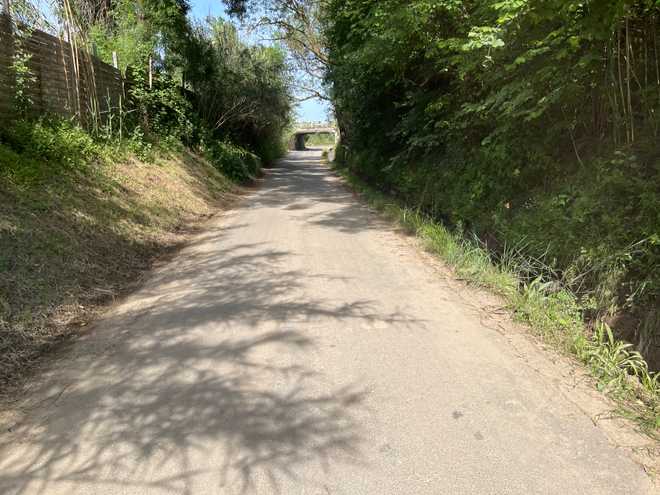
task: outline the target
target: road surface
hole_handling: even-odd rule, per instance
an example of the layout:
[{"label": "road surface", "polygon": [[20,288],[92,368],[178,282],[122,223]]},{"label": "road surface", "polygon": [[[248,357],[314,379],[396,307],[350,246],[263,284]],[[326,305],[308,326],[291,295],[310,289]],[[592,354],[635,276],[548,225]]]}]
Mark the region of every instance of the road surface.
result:
[{"label": "road surface", "polygon": [[157,268],[143,287],[115,308],[60,359],[28,395],[23,417],[0,436],[0,494],[343,494],[347,495],[576,494],[645,494],[654,490],[642,468],[615,446],[574,401],[557,392],[557,385],[525,362],[502,334],[494,331],[440,270],[427,262],[415,246],[358,201],[320,161],[320,151],[295,152],[267,174],[262,187],[215,221],[173,260]]}]

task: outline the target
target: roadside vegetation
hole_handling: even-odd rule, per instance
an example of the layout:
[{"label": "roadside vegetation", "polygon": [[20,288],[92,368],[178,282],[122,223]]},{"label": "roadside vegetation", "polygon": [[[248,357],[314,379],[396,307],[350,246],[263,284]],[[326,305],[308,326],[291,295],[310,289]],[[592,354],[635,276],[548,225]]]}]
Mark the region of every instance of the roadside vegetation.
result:
[{"label": "roadside vegetation", "polygon": [[[154,3],[126,0],[102,6],[85,2],[67,3],[56,19],[71,29],[70,35],[83,50],[93,48],[109,64],[115,56],[127,81],[125,101],[108,115],[88,119],[38,114],[31,108],[29,59],[17,49],[17,90],[12,116],[0,122],[0,393],[19,381],[45,352],[83,327],[101,306],[125,292],[156,257],[181,244],[197,222],[209,217],[238,194],[240,187],[259,175],[261,166],[274,160],[285,150],[283,135],[289,124],[291,110],[290,77],[283,50],[272,46],[252,46],[242,41],[234,24],[221,19],[209,19],[198,25],[189,20],[187,3],[175,0]],[[42,26],[54,19],[44,18],[36,3],[11,2],[17,31],[24,30],[27,22]]]},{"label": "roadside vegetation", "polygon": [[493,258],[506,265],[512,257],[517,257],[522,284],[533,285],[549,305],[562,294],[570,294],[576,311],[594,331],[609,323],[617,336],[629,342],[645,356],[653,369],[660,369],[660,149],[658,145],[660,118],[660,9],[654,1],[581,2],[547,0],[454,2],[441,0],[333,1],[323,2],[329,65],[327,78],[343,140],[337,157],[365,181],[463,236],[476,237]]},{"label": "roadside vegetation", "polygon": [[334,163],[335,168],[368,203],[420,239],[428,251],[442,258],[455,272],[459,278],[477,286],[491,290],[503,298],[516,319],[529,325],[530,329],[545,342],[563,353],[576,358],[587,367],[595,379],[598,388],[616,401],[619,407],[618,413],[638,423],[646,434],[660,440],[660,374],[650,371],[647,363],[639,352],[633,349],[632,344],[617,340],[607,322],[598,322],[590,329],[585,323],[582,309],[575,294],[568,289],[559,287],[539,276],[529,280],[528,261],[515,251],[507,251],[497,254],[493,253],[477,238],[449,228],[416,208],[412,208],[391,195],[385,194],[358,177],[351,168],[341,163]]},{"label": "roadside vegetation", "polygon": [[[184,241],[196,223],[210,216],[235,195],[236,187],[209,162],[187,150],[169,153],[158,152],[153,161],[144,162],[127,152],[124,160],[108,160],[87,165],[84,170],[72,170],[45,177],[42,172],[31,176],[29,182],[19,183],[0,175],[0,391],[29,371],[37,359],[56,344],[84,327],[101,305],[113,301],[139,280],[140,273],[149,268],[154,259]],[[6,167],[3,156],[0,166]]]},{"label": "roadside vegetation", "polygon": [[660,422],[658,391],[660,354],[660,149],[658,145],[660,118],[660,9],[654,1],[572,2],[550,0],[454,2],[439,0],[337,1],[322,2],[329,67],[327,79],[342,137],[336,160],[370,198],[424,240],[430,248],[450,263],[461,277],[502,294],[516,314],[547,341],[577,357],[589,367],[603,389],[620,401],[622,412],[639,420],[648,432],[657,432]]}]

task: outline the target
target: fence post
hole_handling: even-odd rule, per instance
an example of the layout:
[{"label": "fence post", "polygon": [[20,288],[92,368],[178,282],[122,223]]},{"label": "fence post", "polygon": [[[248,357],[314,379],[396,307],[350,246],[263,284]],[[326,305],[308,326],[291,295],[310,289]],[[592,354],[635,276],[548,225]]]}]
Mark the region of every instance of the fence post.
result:
[{"label": "fence post", "polygon": [[115,51],[112,52],[112,57],[113,67],[116,69],[118,69],[118,61],[117,52]]},{"label": "fence post", "polygon": [[148,76],[149,88],[151,91],[153,84],[153,80],[152,63],[152,59],[151,54],[148,59]]}]

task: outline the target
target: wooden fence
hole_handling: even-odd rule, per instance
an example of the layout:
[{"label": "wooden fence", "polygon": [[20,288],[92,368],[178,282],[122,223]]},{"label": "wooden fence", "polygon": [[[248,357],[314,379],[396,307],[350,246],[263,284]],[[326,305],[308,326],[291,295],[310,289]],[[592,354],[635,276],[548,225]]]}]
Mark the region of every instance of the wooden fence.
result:
[{"label": "wooden fence", "polygon": [[33,30],[25,37],[16,34],[8,17],[0,13],[0,123],[7,120],[15,109],[16,78],[12,63],[16,55],[22,52],[28,55],[29,79],[25,85],[26,94],[29,98],[29,112],[38,115],[49,113],[78,118],[83,125],[91,125],[103,121],[108,114],[119,107],[120,99],[124,98],[124,85],[120,71],[83,51],[74,49],[69,43],[59,38],[38,30]]}]

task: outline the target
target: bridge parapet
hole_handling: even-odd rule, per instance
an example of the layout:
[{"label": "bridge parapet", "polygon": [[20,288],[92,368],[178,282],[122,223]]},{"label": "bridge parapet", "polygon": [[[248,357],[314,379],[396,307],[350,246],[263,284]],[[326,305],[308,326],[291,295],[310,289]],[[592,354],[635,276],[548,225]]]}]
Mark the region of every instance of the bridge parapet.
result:
[{"label": "bridge parapet", "polygon": [[328,122],[320,121],[313,121],[309,122],[297,122],[293,127],[298,130],[317,129],[324,129],[331,128],[335,130],[336,126],[334,122],[326,121]]}]

